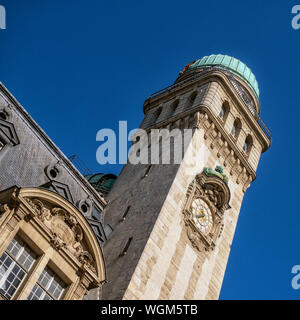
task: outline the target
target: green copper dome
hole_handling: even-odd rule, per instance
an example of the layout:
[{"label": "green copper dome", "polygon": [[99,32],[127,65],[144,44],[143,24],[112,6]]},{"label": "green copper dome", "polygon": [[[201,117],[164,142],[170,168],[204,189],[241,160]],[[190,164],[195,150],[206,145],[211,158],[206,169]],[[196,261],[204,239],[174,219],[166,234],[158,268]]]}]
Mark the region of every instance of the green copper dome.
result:
[{"label": "green copper dome", "polygon": [[214,55],[206,56],[194,62],[185,69],[185,71],[204,66],[219,66],[224,68],[230,71],[245,81],[246,81],[253,90],[258,98],[259,96],[259,90],[257,81],[255,76],[249,68],[242,62],[236,58],[225,55],[217,54],[219,55]]}]

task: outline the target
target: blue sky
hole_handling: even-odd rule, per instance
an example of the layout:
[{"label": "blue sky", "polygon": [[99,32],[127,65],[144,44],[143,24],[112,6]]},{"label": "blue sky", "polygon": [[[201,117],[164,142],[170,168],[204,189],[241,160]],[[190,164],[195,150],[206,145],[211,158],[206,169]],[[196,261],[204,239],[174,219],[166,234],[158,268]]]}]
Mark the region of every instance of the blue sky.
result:
[{"label": "blue sky", "polygon": [[191,61],[213,53],[221,53],[233,56],[245,62],[256,75],[261,93],[261,115],[272,132],[273,140],[271,148],[262,156],[257,173],[257,179],[248,190],[245,196],[221,293],[220,299],[300,299],[300,292],[291,288],[291,270],[293,265],[300,264],[299,236],[300,214],[297,201],[299,197],[298,190],[300,91],[300,30],[293,30],[291,26],[291,9],[298,2],[285,0],[275,1],[175,1],[162,1],[38,0],[0,0],[0,4],[6,6],[7,18],[7,30],[0,30],[0,79],[67,156],[77,153],[92,171],[118,173],[122,167],[118,165],[99,166],[94,155],[99,144],[95,141],[96,132],[103,128],[117,129],[119,120],[127,120],[129,129],[137,128],[143,117],[142,106],[144,101],[150,94],[171,84],[185,65]]}]

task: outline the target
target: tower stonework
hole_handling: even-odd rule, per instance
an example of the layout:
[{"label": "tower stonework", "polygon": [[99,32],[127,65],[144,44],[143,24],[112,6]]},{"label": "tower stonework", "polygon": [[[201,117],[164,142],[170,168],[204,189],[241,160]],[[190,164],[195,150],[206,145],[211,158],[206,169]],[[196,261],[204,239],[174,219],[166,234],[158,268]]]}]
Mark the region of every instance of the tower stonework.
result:
[{"label": "tower stonework", "polygon": [[260,118],[259,92],[256,80],[250,69],[240,61],[234,58],[222,55],[213,55],[196,61],[186,66],[173,85],[149,97],[144,104],[145,118],[140,126],[150,134],[152,128],[180,129],[181,134],[184,129],[192,129],[192,135],[185,148],[183,159],[179,164],[128,164],[123,168],[108,197],[109,203],[105,210],[105,223],[109,223],[114,230],[104,249],[108,280],[103,289],[103,299],[218,299],[243,198],[246,190],[256,178],[256,171],[261,154],[269,148],[271,141],[270,133]]}]

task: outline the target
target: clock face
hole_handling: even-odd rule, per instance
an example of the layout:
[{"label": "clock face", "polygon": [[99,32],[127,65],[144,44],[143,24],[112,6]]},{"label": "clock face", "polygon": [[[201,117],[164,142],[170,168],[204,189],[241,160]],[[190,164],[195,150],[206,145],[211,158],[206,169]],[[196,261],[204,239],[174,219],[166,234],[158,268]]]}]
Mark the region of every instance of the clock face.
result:
[{"label": "clock face", "polygon": [[212,227],[213,223],[211,212],[210,208],[209,207],[206,202],[199,198],[192,201],[192,217],[196,226],[203,234],[207,235],[210,231]]}]

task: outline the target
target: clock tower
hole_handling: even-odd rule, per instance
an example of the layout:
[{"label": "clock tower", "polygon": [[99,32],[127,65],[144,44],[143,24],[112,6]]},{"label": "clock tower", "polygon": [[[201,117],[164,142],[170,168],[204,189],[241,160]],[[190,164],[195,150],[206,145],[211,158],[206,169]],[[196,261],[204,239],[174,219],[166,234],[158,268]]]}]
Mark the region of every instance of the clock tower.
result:
[{"label": "clock tower", "polygon": [[[174,84],[150,96],[144,104],[145,117],[140,127],[146,131],[150,144],[143,147],[153,154],[152,146],[162,144],[168,138],[171,143],[171,152],[170,163],[164,163],[164,148],[159,149],[159,162],[153,161],[154,157],[149,157],[149,163],[137,164],[129,163],[125,165],[108,196],[109,203],[105,210],[105,222],[111,226],[113,231],[104,248],[104,253],[107,271],[107,282],[103,287],[103,299],[218,299],[243,198],[247,189],[256,178],[256,171],[261,154],[269,148],[271,141],[271,134],[260,117],[259,89],[255,76],[245,64],[235,58],[219,54],[204,57],[187,65],[179,75]],[[175,161],[176,146],[174,141],[184,141],[181,161]],[[159,133],[166,129],[171,133],[167,138],[163,134],[161,139],[151,139],[155,128]],[[140,153],[146,150],[141,147]]]}]

